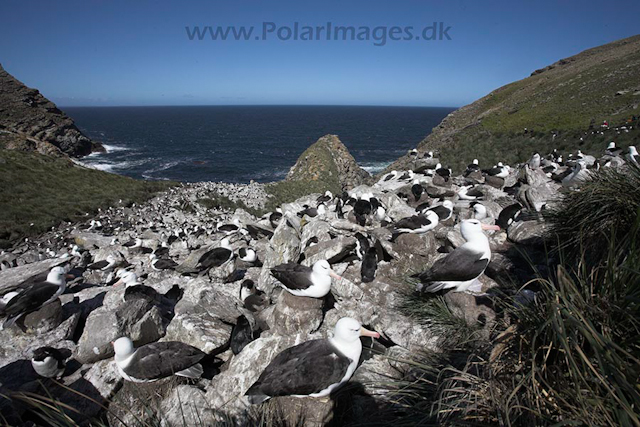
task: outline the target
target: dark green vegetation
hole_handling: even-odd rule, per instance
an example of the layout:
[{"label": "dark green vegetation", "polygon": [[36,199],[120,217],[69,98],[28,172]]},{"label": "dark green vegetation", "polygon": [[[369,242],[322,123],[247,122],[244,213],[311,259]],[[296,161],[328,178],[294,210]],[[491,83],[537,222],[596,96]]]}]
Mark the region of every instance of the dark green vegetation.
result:
[{"label": "dark green vegetation", "polygon": [[7,246],[21,237],[36,235],[45,231],[63,221],[72,222],[83,220],[86,213],[95,214],[98,208],[105,208],[118,204],[125,206],[134,203],[139,203],[153,196],[156,192],[164,190],[177,184],[163,181],[140,181],[121,176],[81,167],[64,158],[54,158],[38,154],[0,149],[0,246]]},{"label": "dark green vegetation", "polygon": [[[556,148],[564,152],[580,149],[586,153],[601,154],[606,146],[605,142],[614,141],[623,148],[640,138],[636,121],[632,133],[609,131],[604,135],[591,133],[590,126],[598,132],[604,120],[616,126],[624,126],[634,115],[640,117],[640,36],[635,36],[588,50],[536,71],[529,77],[497,89],[486,96],[456,111],[443,120],[419,146],[422,151],[438,150],[442,156],[456,171],[460,171],[475,158],[479,159],[482,167],[489,167],[499,161],[513,164],[527,160],[535,150],[544,155]],[[401,169],[407,164],[408,158],[404,156],[386,170]]]},{"label": "dark green vegetation", "polygon": [[[578,255],[583,252],[589,259],[596,258],[602,258],[609,249],[605,241],[612,238],[619,242],[624,241],[624,237],[632,231],[635,218],[640,211],[640,166],[629,163],[624,171],[608,168],[604,168],[581,187],[580,192],[569,193],[565,198],[565,203],[558,208],[546,212],[545,217],[552,223],[552,232],[562,244],[562,249],[568,254]],[[616,231],[615,235],[610,235],[612,230]]]},{"label": "dark green vegetation", "polygon": [[[640,370],[640,235],[640,200],[637,196],[639,169],[634,167],[627,171],[601,171],[577,193],[567,195],[558,209],[546,219],[552,223],[551,241],[573,236],[576,246],[557,245],[548,252],[548,274],[539,273],[529,282],[516,284],[514,289],[505,289],[497,309],[498,319],[486,336],[473,329],[461,335],[461,326],[437,300],[424,300],[422,309],[416,300],[409,302],[408,309],[428,322],[435,322],[447,332],[447,350],[442,354],[418,355],[407,373],[407,380],[390,386],[390,392],[397,396],[397,405],[386,410],[385,419],[378,425],[506,425],[510,426],[577,425],[640,426],[640,391],[637,386]],[[509,296],[523,288],[538,290],[535,297],[529,304]]]}]

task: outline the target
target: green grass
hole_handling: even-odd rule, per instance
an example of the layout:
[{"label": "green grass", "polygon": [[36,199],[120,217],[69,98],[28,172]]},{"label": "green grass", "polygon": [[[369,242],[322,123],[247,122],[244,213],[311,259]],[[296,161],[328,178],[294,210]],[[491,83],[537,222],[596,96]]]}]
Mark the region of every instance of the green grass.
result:
[{"label": "green grass", "polygon": [[633,232],[640,210],[640,166],[629,163],[625,169],[603,168],[582,185],[579,192],[573,192],[566,195],[560,204],[545,213],[545,218],[552,226],[550,231],[561,243],[559,247],[574,258],[585,252],[587,260],[593,260],[592,263],[598,264],[610,249],[607,245],[603,245],[604,239],[613,237],[616,241],[630,243],[629,240],[622,238]]},{"label": "green grass", "polygon": [[73,222],[83,220],[85,213],[94,214],[98,208],[104,208],[114,205],[121,199],[123,205],[142,202],[157,193],[177,184],[164,181],[142,181],[77,166],[65,159],[56,159],[38,154],[4,150],[0,150],[0,228],[0,244],[5,247],[20,238],[39,234],[64,221]]}]

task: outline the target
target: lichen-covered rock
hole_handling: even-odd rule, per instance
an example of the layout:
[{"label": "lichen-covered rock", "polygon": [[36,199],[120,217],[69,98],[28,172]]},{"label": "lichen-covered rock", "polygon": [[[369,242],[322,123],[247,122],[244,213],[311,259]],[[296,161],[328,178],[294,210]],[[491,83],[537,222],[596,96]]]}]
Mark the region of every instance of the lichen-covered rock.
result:
[{"label": "lichen-covered rock", "polygon": [[299,181],[303,180],[316,181],[323,181],[327,183],[329,188],[336,188],[347,190],[370,180],[370,175],[358,166],[355,160],[336,135],[325,135],[303,152],[289,172],[286,179],[290,181]]}]

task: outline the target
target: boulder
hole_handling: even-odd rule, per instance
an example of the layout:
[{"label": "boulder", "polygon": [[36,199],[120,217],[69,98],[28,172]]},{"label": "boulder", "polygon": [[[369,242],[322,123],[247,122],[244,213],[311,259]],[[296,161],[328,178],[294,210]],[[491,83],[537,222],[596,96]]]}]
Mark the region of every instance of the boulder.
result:
[{"label": "boulder", "polygon": [[132,301],[123,303],[113,310],[108,306],[101,307],[90,313],[87,319],[83,333],[78,343],[76,358],[82,363],[93,363],[113,356],[114,352],[111,342],[122,336],[129,336],[137,347],[141,345],[156,341],[164,335],[166,327],[163,320],[160,309],[143,300],[137,299]]},{"label": "boulder", "polygon": [[324,299],[295,296],[286,291],[280,293],[276,302],[275,307],[270,317],[266,319],[272,333],[284,336],[299,333],[309,334],[318,329],[322,323],[323,317],[322,307],[323,309]]}]

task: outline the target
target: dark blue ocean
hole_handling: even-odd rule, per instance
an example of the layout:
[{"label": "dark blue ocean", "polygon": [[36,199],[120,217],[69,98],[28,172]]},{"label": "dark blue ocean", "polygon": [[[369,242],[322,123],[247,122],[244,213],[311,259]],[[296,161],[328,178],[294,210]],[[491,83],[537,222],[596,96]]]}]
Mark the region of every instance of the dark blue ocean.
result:
[{"label": "dark blue ocean", "polygon": [[259,182],[268,182],[282,179],[303,151],[324,134],[337,134],[361,166],[372,173],[376,173],[420,142],[453,109],[428,107],[281,106],[168,106],[163,107],[68,107],[63,109],[85,134],[104,145],[109,151],[105,154],[94,154],[83,159],[83,163],[110,172],[145,179],[166,179],[190,182],[205,181],[218,181],[247,183],[252,179]]}]

